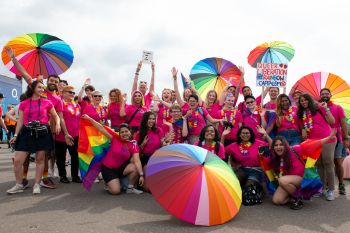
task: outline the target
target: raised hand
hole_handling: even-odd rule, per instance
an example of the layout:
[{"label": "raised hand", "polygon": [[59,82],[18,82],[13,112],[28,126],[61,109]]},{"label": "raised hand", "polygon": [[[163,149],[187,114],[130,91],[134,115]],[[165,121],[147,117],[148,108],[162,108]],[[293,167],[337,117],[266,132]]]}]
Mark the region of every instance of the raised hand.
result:
[{"label": "raised hand", "polygon": [[264,135],[268,134],[267,133],[266,130],[262,127],[258,125],[256,128],[258,132]]},{"label": "raised hand", "polygon": [[10,46],[6,46],[5,49],[5,50],[7,54],[11,59],[15,57],[14,55],[14,51],[13,50]]},{"label": "raised hand", "polygon": [[222,134],[223,136],[227,136],[231,131],[232,130],[231,127],[226,127],[228,128],[225,128]]},{"label": "raised hand", "polygon": [[244,67],[242,66],[238,66],[238,68],[240,71],[242,75],[243,77],[245,73]]},{"label": "raised hand", "polygon": [[172,73],[173,78],[176,78],[177,77],[178,69],[177,71],[175,67],[173,67],[171,71]]},{"label": "raised hand", "polygon": [[151,64],[152,73],[153,72],[155,71],[155,65],[153,61]]},{"label": "raised hand", "polygon": [[139,72],[141,69],[142,65],[142,61],[139,61],[138,65],[137,66],[136,73],[140,73]]}]

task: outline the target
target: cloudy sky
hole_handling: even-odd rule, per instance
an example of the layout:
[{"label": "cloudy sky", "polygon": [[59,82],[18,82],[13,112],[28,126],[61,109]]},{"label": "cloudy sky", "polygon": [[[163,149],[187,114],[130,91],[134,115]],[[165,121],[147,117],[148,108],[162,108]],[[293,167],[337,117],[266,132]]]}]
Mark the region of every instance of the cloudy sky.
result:
[{"label": "cloudy sky", "polygon": [[[73,49],[75,58],[72,67],[61,76],[77,87],[81,86],[85,77],[91,77],[95,86],[105,92],[116,86],[129,94],[137,62],[141,59],[143,49],[154,51],[156,67],[156,90],[159,94],[164,87],[172,87],[170,70],[173,65],[185,74],[189,74],[192,66],[198,61],[207,57],[217,56],[231,61],[235,64],[244,66],[246,71],[246,83],[252,86],[256,95],[260,92],[255,86],[255,70],[248,65],[247,56],[252,49],[263,42],[275,40],[286,41],[296,49],[295,56],[289,65],[288,76],[288,90],[301,77],[311,72],[326,71],[334,73],[350,81],[349,57],[350,51],[349,47],[350,35],[348,28],[350,20],[350,3],[345,0],[324,1],[320,0],[297,1],[273,0],[240,1],[234,0],[199,1],[181,0],[174,1],[154,0],[143,1],[139,0],[103,0],[99,1],[85,0],[41,0],[0,0],[1,7],[0,34],[0,45],[4,45],[14,37],[31,32],[40,32],[54,35],[66,41]],[[141,74],[141,79],[150,80],[150,65],[144,65]],[[4,65],[0,65],[0,73],[13,77]]]}]

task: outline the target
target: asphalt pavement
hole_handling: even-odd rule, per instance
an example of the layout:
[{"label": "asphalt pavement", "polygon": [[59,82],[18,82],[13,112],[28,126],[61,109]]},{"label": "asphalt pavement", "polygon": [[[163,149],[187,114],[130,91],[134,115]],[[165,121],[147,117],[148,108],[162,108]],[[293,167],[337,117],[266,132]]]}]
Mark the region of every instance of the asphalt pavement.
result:
[{"label": "asphalt pavement", "polygon": [[[237,216],[229,222],[220,226],[206,227],[192,226],[173,217],[161,208],[150,194],[122,194],[118,196],[109,195],[103,188],[103,183],[96,183],[90,192],[86,192],[80,184],[59,184],[56,190],[42,189],[40,195],[33,196],[31,187],[19,194],[9,195],[5,191],[14,185],[14,177],[11,158],[11,154],[6,145],[1,145],[0,154],[0,233],[63,232],[135,232],[139,233],[146,232],[182,232],[202,232],[288,232],[292,233],[303,232],[350,232],[350,182],[346,181],[348,193],[345,197],[336,194],[336,200],[329,202],[321,198],[315,198],[310,201],[306,201],[303,209],[298,211],[289,209],[288,206],[274,206],[268,196],[262,205],[248,207],[242,206]],[[33,181],[35,164],[31,163],[28,177],[32,187]]]}]

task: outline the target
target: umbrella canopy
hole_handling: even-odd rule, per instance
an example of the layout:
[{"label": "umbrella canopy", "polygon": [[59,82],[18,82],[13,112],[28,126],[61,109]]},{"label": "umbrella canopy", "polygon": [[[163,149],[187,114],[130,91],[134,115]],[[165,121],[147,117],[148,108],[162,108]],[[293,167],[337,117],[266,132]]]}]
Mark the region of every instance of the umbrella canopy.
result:
[{"label": "umbrella canopy", "polygon": [[[241,76],[241,73],[237,66],[231,62],[225,59],[212,57],[213,58],[207,58],[200,61],[195,64],[192,68],[190,73],[190,77],[199,93],[201,98],[204,100],[206,96],[207,92],[213,89],[216,91],[219,96],[224,88],[231,79],[231,85],[237,85],[239,80]],[[241,85],[244,86],[244,81]]]},{"label": "umbrella canopy", "polygon": [[149,160],[146,170],[146,177],[147,183],[153,195],[157,201],[163,208],[176,217],[191,224],[208,226],[213,225],[222,224],[233,218],[238,212],[240,208],[242,199],[242,193],[239,182],[231,168],[223,161],[218,157],[207,150],[196,146],[185,144],[173,144],[157,150]]},{"label": "umbrella canopy", "polygon": [[274,41],[270,42],[267,42],[260,45],[253,49],[248,56],[248,62],[251,66],[255,68],[257,67],[257,63],[288,63],[294,56],[295,51],[293,47],[291,45],[281,41]]},{"label": "umbrella canopy", "polygon": [[340,77],[334,74],[326,72],[314,72],[303,77],[296,82],[293,86],[289,94],[290,96],[297,90],[303,93],[310,94],[317,102],[320,98],[320,91],[322,88],[326,88],[330,89],[332,95],[331,99],[333,103],[340,105],[344,108],[347,118],[350,118],[350,88],[349,84]]},{"label": "umbrella canopy", "polygon": [[[19,36],[8,42],[5,47],[7,46],[11,47],[14,51],[15,56],[28,73],[30,75],[34,78],[38,75],[43,75],[45,79],[50,75],[59,75],[66,71],[71,65],[73,61],[73,52],[69,45],[57,37],[46,34],[36,33],[32,33]],[[4,48],[2,54],[2,61],[9,70],[17,75],[21,75],[14,66],[12,61],[7,55]]]}]

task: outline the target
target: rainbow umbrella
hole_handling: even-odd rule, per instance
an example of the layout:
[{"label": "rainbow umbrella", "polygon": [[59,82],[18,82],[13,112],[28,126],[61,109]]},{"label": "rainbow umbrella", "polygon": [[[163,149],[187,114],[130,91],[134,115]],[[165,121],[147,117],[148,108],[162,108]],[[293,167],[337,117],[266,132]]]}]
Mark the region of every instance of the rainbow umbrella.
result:
[{"label": "rainbow umbrella", "polygon": [[[199,93],[201,98],[204,100],[206,96],[207,92],[213,89],[216,91],[219,96],[224,88],[230,80],[232,85],[237,85],[238,82],[241,76],[241,73],[237,66],[231,62],[225,59],[212,57],[213,58],[207,58],[200,61],[195,64],[192,68],[190,73],[190,77]],[[241,85],[244,86],[244,81]]]},{"label": "rainbow umbrella", "polygon": [[274,41],[270,42],[267,42],[260,45],[253,49],[248,56],[248,62],[251,66],[255,68],[257,67],[257,63],[288,63],[294,56],[295,51],[293,47],[291,45],[281,41]]},{"label": "rainbow umbrella", "polygon": [[[18,60],[26,70],[30,76],[34,78],[38,75],[43,75],[45,79],[50,75],[59,75],[66,71],[71,65],[73,61],[73,52],[69,45],[57,37],[46,34],[36,33],[32,33],[19,36],[8,42],[6,45],[10,47],[14,50],[15,55]],[[7,55],[4,48],[2,54],[2,61],[9,70],[17,75],[21,75],[14,66],[12,61]]]},{"label": "rainbow umbrella", "polygon": [[293,86],[289,94],[291,95],[297,90],[303,93],[310,94],[317,102],[320,98],[320,91],[322,88],[326,88],[330,89],[332,95],[331,99],[333,103],[337,104],[342,106],[346,114],[347,118],[350,118],[350,87],[348,83],[338,76],[334,74],[326,72],[314,72],[303,77],[296,82]]},{"label": "rainbow umbrella", "polygon": [[146,170],[146,180],[152,194],[160,205],[171,214],[180,219],[195,225],[203,225],[208,226],[222,224],[233,218],[238,212],[241,206],[242,194],[239,182],[231,168],[218,157],[207,150],[196,146],[185,144],[173,144],[157,150],[149,160]]}]

